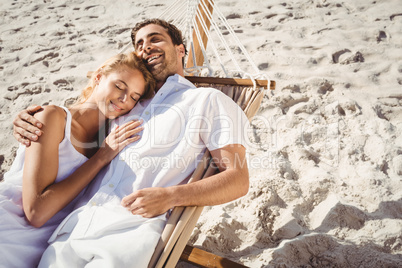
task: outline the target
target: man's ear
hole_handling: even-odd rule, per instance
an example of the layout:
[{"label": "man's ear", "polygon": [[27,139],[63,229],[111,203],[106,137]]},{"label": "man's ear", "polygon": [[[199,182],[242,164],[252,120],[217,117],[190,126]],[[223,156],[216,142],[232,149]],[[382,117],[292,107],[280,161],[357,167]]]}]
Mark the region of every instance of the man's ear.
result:
[{"label": "man's ear", "polygon": [[183,44],[178,45],[176,46],[176,50],[179,55],[183,57],[185,56],[185,49]]}]

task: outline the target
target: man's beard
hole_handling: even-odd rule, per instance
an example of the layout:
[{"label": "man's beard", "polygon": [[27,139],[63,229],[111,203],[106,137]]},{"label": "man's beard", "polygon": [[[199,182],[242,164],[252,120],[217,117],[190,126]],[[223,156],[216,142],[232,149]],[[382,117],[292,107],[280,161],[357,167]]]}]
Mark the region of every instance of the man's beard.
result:
[{"label": "man's beard", "polygon": [[151,66],[150,71],[154,78],[157,82],[165,82],[168,77],[172,75],[176,74],[175,68],[172,67],[174,66],[169,65],[168,66],[166,62],[162,62],[164,63],[159,64],[156,66]]},{"label": "man's beard", "polygon": [[166,64],[165,62],[158,64],[155,66],[149,66],[149,70],[155,79],[155,80],[159,81],[163,80],[164,75],[165,76]]},{"label": "man's beard", "polygon": [[[156,81],[159,82],[165,82],[168,77],[172,75],[176,74],[177,70],[176,65],[175,67],[174,63],[171,58],[167,57],[166,53],[163,53],[164,60],[162,62],[155,65],[147,65],[147,62],[144,62],[147,68],[151,73]],[[161,51],[157,50],[159,51],[155,51],[155,52],[160,53]],[[154,52],[152,50],[152,52],[150,54]]]}]

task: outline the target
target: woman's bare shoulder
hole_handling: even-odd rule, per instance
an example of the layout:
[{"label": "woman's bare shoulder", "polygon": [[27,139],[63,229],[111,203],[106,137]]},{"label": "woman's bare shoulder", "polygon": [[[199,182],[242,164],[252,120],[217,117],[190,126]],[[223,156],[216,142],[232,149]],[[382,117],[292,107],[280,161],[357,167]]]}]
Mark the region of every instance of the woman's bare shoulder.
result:
[{"label": "woman's bare shoulder", "polygon": [[41,110],[33,115],[44,125],[41,129],[42,133],[41,137],[39,140],[45,142],[45,139],[51,139],[56,140],[61,143],[64,137],[64,131],[66,122],[65,117],[66,119],[66,113],[64,109],[58,106],[54,105],[46,105],[48,106],[43,106]]},{"label": "woman's bare shoulder", "polygon": [[[58,106],[54,105],[45,105],[47,106],[42,106],[42,109],[33,115],[38,119],[40,120],[51,121],[57,121],[65,119],[66,115],[66,113],[64,109]],[[42,123],[46,123],[47,122],[41,121]]]}]

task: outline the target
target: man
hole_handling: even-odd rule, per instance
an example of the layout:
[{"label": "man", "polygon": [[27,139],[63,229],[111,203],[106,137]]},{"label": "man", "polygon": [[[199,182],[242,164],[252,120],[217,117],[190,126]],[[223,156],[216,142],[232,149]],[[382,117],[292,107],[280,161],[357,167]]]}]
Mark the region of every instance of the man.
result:
[{"label": "man", "polygon": [[[141,101],[128,115],[116,121],[115,125],[131,119],[140,117],[143,121],[144,130],[140,141],[132,144],[122,151],[98,177],[88,194],[88,202],[69,215],[58,228],[49,240],[51,244],[42,257],[40,267],[61,267],[69,265],[79,266],[92,265],[111,267],[147,267],[165,223],[167,211],[176,206],[208,206],[220,204],[236,199],[246,194],[248,190],[248,171],[245,159],[245,142],[242,130],[247,123],[247,118],[237,105],[221,92],[210,88],[198,89],[184,78],[183,59],[186,53],[180,31],[176,27],[161,20],[154,19],[138,23],[132,31],[133,44],[137,53],[143,60],[156,79],[158,89],[152,100]],[[210,150],[212,157],[221,172],[204,180],[186,185],[188,178],[192,173],[206,148]],[[28,129],[31,134],[41,130],[31,126],[19,128],[27,123],[18,118],[15,122],[15,134],[20,141]],[[18,116],[36,125],[26,111]]]}]

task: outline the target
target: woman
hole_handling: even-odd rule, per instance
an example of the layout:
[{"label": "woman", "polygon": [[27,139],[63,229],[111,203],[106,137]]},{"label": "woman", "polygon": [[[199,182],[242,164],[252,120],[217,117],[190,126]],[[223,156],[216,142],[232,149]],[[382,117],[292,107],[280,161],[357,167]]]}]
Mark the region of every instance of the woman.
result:
[{"label": "woman", "polygon": [[100,147],[96,146],[100,131],[109,120],[125,114],[133,108],[140,98],[147,98],[153,95],[155,82],[141,60],[133,53],[128,54],[120,54],[111,58],[95,71],[88,86],[84,89],[78,102],[69,109],[51,105],[45,107],[35,115],[43,124],[41,139],[27,148],[20,146],[10,171],[5,174],[4,181],[0,183],[0,255],[1,263],[7,267],[36,267],[43,252],[47,246],[47,240],[57,226],[72,210],[77,200],[85,188],[100,170],[106,165],[127,145],[139,139],[138,133],[142,130],[140,121],[132,121],[116,128],[108,135]]}]

